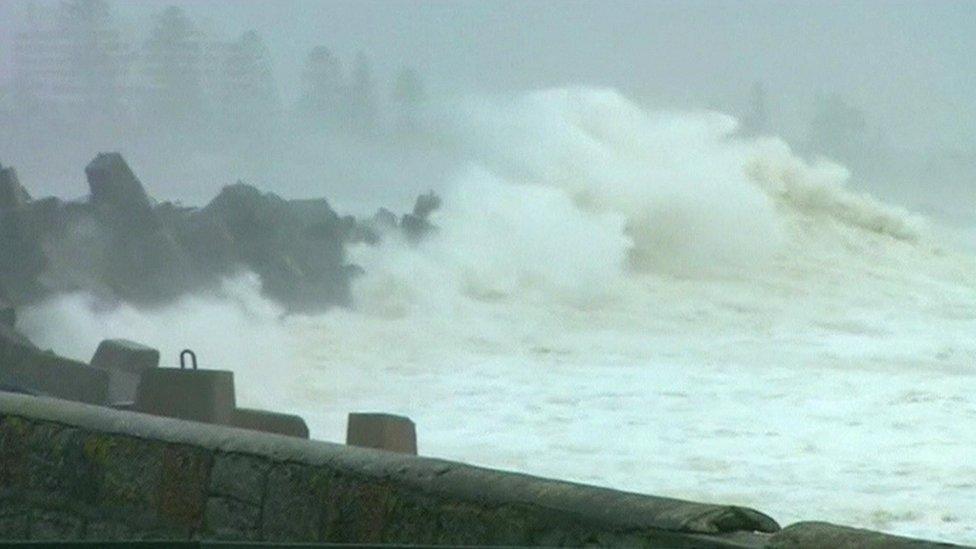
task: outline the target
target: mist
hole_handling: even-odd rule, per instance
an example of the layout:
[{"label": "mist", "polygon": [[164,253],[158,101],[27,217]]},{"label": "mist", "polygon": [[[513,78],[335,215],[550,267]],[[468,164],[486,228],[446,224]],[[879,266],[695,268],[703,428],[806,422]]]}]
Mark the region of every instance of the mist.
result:
[{"label": "mist", "polygon": [[[197,349],[202,366],[235,370],[243,404],[300,413],[316,438],[341,441],[347,412],[373,409],[408,415],[419,425],[423,454],[642,492],[771,508],[777,520],[821,519],[952,541],[976,542],[968,456],[976,440],[976,402],[966,390],[976,374],[976,95],[976,20],[967,2],[445,2],[17,1],[0,3],[0,164],[14,168],[26,193],[28,247],[0,239],[0,293],[19,307],[18,327],[40,346],[86,361],[102,338],[123,337],[159,347],[167,364],[182,347]],[[126,166],[108,151],[120,151],[140,192],[138,215],[116,216],[117,203],[95,195],[91,166]]]},{"label": "mist", "polygon": [[[31,62],[18,59],[17,37],[26,30],[57,27],[59,2],[15,1],[0,5],[0,84],[3,94],[5,164],[17,166],[24,180],[47,194],[82,194],[77,167],[102,150],[122,149],[141,177],[152,183],[160,198],[203,201],[234,177],[256,182],[288,196],[323,194],[353,207],[398,206],[407,201],[418,179],[437,179],[444,169],[428,158],[385,163],[391,152],[370,153],[380,139],[348,141],[340,132],[326,131],[316,147],[294,127],[307,86],[309,55],[316,46],[327,49],[347,87],[363,65],[368,68],[365,89],[380,134],[396,123],[395,82],[405,69],[417,75],[426,97],[435,98],[583,85],[614,88],[649,108],[710,108],[754,122],[756,131],[784,137],[807,155],[826,155],[852,168],[854,185],[961,225],[972,222],[976,105],[972,95],[976,35],[966,2],[837,2],[797,5],[774,2],[518,2],[321,2],[152,2],[107,3],[104,24],[118,36],[118,50],[111,55],[112,73],[102,85],[114,88],[122,109],[95,123],[90,105],[73,114],[86,120],[84,136],[71,136],[42,118],[24,122],[26,97],[16,91]],[[228,63],[215,58],[253,29],[267,70],[267,121],[252,109],[245,118],[260,128],[215,128],[216,119],[239,116],[232,112],[215,113],[227,105]],[[160,14],[171,5],[179,9],[189,32],[183,39],[171,23],[168,47],[184,39],[200,47],[192,69],[167,85],[165,45],[153,49],[153,31],[160,31]],[[240,144],[241,132],[261,132],[267,142]],[[763,91],[762,119],[757,119],[756,86]],[[198,118],[198,127],[189,127],[178,116]],[[95,60],[75,59],[78,68]]]}]

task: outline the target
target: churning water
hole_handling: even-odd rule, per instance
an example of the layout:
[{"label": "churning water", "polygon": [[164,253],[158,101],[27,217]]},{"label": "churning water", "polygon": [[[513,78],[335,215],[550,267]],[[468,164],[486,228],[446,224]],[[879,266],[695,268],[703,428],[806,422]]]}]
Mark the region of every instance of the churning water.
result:
[{"label": "churning water", "polygon": [[260,296],[250,275],[228,281],[221,295],[190,298],[150,313],[125,306],[98,311],[84,295],[66,296],[25,312],[25,328],[38,342],[87,359],[101,337],[128,337],[159,346],[171,355],[187,345],[197,349],[205,366],[235,369],[242,403],[302,413],[316,438],[342,441],[348,411],[386,411],[408,415],[417,422],[422,454],[655,494],[758,507],[783,522],[819,519],[959,542],[976,541],[976,258],[942,244],[919,217],[845,189],[846,171],[837,165],[800,159],[781,140],[737,137],[735,120],[717,113],[646,112],[610,90],[552,90],[518,97],[462,101],[430,118],[427,130],[464,165],[443,189],[444,207],[431,218],[440,230],[416,246],[389,235],[381,246],[349,250],[366,274],[355,283],[355,307],[312,317],[287,317]]}]

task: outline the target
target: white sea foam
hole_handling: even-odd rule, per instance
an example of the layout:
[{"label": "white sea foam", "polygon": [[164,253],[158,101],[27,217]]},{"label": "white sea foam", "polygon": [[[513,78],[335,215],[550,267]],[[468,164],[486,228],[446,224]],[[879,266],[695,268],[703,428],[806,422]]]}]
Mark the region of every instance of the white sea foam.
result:
[{"label": "white sea foam", "polygon": [[355,308],[312,317],[286,317],[258,297],[253,279],[229,281],[222,296],[187,299],[151,313],[124,307],[98,311],[82,296],[66,296],[26,312],[24,323],[38,341],[87,359],[101,336],[130,337],[163,347],[171,358],[183,346],[197,346],[204,364],[237,370],[242,403],[296,411],[308,417],[315,437],[342,440],[346,412],[380,410],[408,414],[418,422],[422,454],[671,496],[755,506],[785,522],[820,519],[954,541],[976,542],[976,469],[971,460],[976,443],[976,339],[976,260],[942,246],[917,216],[845,190],[846,171],[826,161],[806,162],[776,139],[749,140],[736,137],[734,120],[718,113],[649,113],[608,90],[552,90],[519,97],[465,100],[431,116],[429,128],[465,162],[444,191],[444,208],[433,216],[439,231],[415,246],[389,235],[381,246],[351,249],[352,259],[367,271],[354,285]]}]

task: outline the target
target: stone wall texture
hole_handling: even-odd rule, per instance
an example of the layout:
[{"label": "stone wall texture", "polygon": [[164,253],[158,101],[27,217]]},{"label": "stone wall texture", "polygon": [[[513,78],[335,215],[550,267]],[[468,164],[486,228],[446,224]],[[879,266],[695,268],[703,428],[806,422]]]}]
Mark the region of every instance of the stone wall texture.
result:
[{"label": "stone wall texture", "polygon": [[743,507],[711,505],[640,495],[474,467],[456,463],[119,411],[65,401],[0,392],[0,539],[89,539],[93,540],[196,539],[256,541],[385,543],[467,545],[687,547],[815,547],[819,535],[846,540],[862,531],[838,531],[825,524],[799,525],[777,544],[778,524],[764,514]]}]

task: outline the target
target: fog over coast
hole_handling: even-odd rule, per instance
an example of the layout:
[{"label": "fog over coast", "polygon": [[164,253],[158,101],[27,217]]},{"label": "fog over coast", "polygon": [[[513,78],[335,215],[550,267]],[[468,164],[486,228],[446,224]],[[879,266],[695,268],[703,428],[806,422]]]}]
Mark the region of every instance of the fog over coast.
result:
[{"label": "fog over coast", "polygon": [[[241,404],[300,413],[316,438],[342,441],[347,412],[379,410],[408,415],[417,422],[421,454],[669,496],[758,507],[782,522],[817,519],[963,543],[976,543],[972,450],[976,442],[976,255],[976,152],[972,63],[975,41],[964,3],[915,4],[856,2],[805,7],[763,2],[491,4],[460,3],[286,3],[273,22],[271,3],[169,3],[73,2],[76,9],[108,11],[71,31],[90,39],[114,28],[128,56],[112,57],[111,90],[78,82],[69,100],[25,76],[24,57],[3,61],[0,162],[13,167],[35,202],[50,194],[67,200],[66,211],[89,212],[85,168],[99,152],[120,151],[147,192],[162,235],[200,276],[148,300],[105,274],[130,259],[82,262],[72,246],[40,245],[49,263],[35,276],[44,291],[22,294],[18,324],[38,345],[87,360],[103,337],[126,337],[160,348],[168,366],[181,348],[194,348],[203,366],[235,370]],[[193,44],[219,61],[196,61],[197,78],[170,82],[174,44]],[[197,246],[215,227],[231,227],[227,262],[203,268]],[[0,6],[3,44],[25,39],[27,1]],[[256,212],[276,212],[268,225],[233,224],[245,196]],[[59,26],[57,3],[33,24]],[[194,86],[193,102],[175,92]],[[64,57],[69,67],[97,65]]]}]

